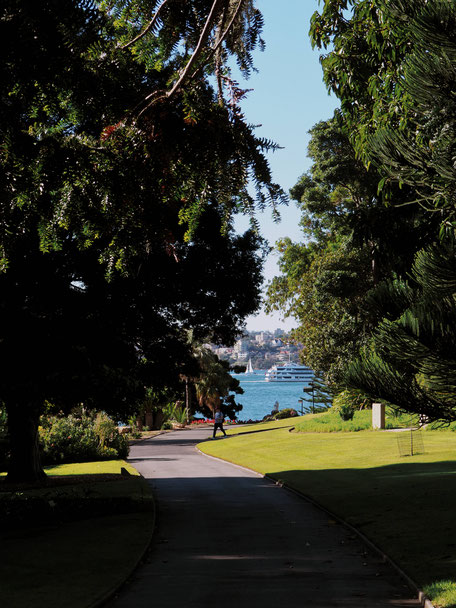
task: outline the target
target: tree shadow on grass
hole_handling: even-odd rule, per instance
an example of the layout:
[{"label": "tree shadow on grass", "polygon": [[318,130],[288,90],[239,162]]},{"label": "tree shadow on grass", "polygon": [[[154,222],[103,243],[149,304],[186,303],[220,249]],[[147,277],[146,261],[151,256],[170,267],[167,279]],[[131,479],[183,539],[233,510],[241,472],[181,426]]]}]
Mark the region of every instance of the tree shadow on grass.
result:
[{"label": "tree shadow on grass", "polygon": [[429,463],[413,462],[412,458],[404,459],[402,463],[380,467],[351,469],[291,470],[268,473],[268,477],[278,481],[308,497],[360,531],[392,559],[422,588],[431,585],[441,586],[444,578],[444,587],[454,587],[454,602],[444,605],[456,607],[456,517],[456,460]]}]

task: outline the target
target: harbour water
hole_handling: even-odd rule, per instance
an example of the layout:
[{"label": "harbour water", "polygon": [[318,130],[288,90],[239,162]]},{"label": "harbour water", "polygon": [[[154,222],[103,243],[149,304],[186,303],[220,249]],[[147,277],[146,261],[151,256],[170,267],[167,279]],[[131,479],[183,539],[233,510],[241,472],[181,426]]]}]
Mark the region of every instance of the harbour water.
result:
[{"label": "harbour water", "polygon": [[[243,405],[243,409],[238,413],[237,417],[239,421],[256,420],[261,420],[265,415],[270,414],[273,409],[275,402],[279,401],[279,409],[292,408],[299,412],[301,411],[301,405],[297,400],[308,397],[303,391],[303,387],[307,385],[303,382],[265,382],[265,370],[255,370],[254,374],[232,374],[239,382],[245,393],[236,397],[236,402]],[[304,407],[309,404],[304,401]]]}]

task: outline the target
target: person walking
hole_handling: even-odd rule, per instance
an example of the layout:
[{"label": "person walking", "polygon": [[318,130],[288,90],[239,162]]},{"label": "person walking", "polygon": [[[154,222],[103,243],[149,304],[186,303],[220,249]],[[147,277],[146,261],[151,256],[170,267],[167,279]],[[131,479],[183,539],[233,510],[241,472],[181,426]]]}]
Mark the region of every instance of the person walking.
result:
[{"label": "person walking", "polygon": [[220,429],[223,433],[226,437],[226,433],[223,427],[224,417],[223,413],[221,412],[220,408],[217,408],[215,414],[214,418],[214,422],[213,439],[216,437],[216,433],[217,429]]}]

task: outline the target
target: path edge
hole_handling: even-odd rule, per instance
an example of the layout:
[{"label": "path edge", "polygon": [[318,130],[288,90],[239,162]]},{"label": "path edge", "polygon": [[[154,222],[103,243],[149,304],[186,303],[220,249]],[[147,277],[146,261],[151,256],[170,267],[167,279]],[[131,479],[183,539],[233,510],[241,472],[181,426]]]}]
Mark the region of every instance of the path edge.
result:
[{"label": "path edge", "polygon": [[221,461],[255,474],[260,477],[267,480],[275,485],[277,485],[305,500],[357,535],[370,549],[376,553],[396,571],[405,581],[414,592],[416,592],[418,600],[421,604],[423,608],[435,608],[431,601],[425,594],[403,569],[379,547],[355,527],[342,518],[331,511],[314,499],[300,491],[288,485],[286,482],[280,481],[268,474],[263,474],[248,467],[234,463],[228,460],[204,453],[196,444],[195,448],[199,453],[206,457]]}]

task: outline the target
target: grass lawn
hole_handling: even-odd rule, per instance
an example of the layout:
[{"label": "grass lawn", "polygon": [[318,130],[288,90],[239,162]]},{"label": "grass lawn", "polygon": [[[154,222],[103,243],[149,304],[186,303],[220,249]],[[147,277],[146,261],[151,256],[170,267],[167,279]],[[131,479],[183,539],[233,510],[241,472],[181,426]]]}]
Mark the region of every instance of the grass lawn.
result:
[{"label": "grass lawn", "polygon": [[[48,485],[42,488],[31,487],[13,488],[0,481],[0,606],[18,608],[88,608],[124,581],[129,575],[149,544],[154,525],[154,506],[149,486],[126,461],[113,461],[62,465],[45,468],[50,477]],[[120,476],[121,466],[130,471],[131,476]]]},{"label": "grass lawn", "polygon": [[448,431],[422,431],[425,454],[400,458],[397,443],[397,433],[380,431],[362,431],[350,433],[305,433],[289,432],[291,428],[306,417],[248,426],[229,431],[229,439],[200,443],[199,448],[204,452],[250,468],[279,480],[307,495],[360,530],[406,571],[437,605],[456,607],[456,433]]}]

